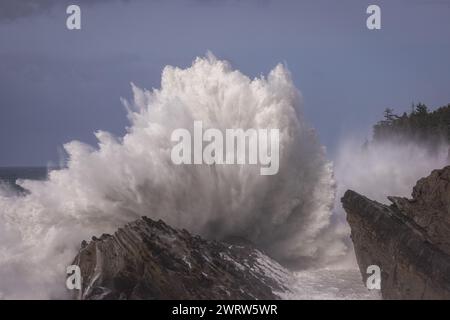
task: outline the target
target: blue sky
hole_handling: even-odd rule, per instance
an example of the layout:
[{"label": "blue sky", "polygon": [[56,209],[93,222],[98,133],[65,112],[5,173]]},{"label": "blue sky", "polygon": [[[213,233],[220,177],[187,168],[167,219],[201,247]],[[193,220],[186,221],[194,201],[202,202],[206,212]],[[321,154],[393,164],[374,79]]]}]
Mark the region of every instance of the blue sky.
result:
[{"label": "blue sky", "polygon": [[[423,102],[434,108],[450,102],[450,0],[419,0],[363,1],[359,0],[259,1],[145,1],[133,0],[69,1],[82,7],[82,31],[68,31],[65,26],[67,1],[44,0],[39,2],[3,0],[0,6],[0,166],[44,165],[58,161],[58,149],[64,143],[74,139],[95,144],[93,132],[98,129],[107,130],[119,135],[124,133],[128,121],[119,97],[131,98],[130,81],[144,88],[159,87],[162,68],[169,64],[184,67],[189,65],[195,57],[211,50],[216,56],[230,61],[233,66],[252,77],[266,73],[279,62],[286,63],[303,95],[306,116],[332,154],[340,140],[347,135],[358,135],[362,141],[370,135],[370,128],[381,116],[387,106],[399,112],[408,111],[412,102]],[[369,4],[378,4],[382,11],[382,30],[370,31],[366,28],[366,9]]]}]

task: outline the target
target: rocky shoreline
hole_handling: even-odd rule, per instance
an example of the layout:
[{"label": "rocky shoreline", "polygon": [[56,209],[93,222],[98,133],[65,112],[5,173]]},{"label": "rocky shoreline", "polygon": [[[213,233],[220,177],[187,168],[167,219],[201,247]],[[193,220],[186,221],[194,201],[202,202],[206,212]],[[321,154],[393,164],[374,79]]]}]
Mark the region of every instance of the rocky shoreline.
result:
[{"label": "rocky shoreline", "polygon": [[364,282],[368,276],[366,272],[368,265],[378,265],[381,269],[381,291],[383,299],[450,299],[450,165],[440,170],[434,170],[430,176],[419,180],[413,190],[411,199],[399,197],[387,197],[393,204],[385,205],[367,198],[351,190],[347,191],[342,199],[343,206],[347,213],[347,220],[351,228],[351,235],[358,263]]},{"label": "rocky shoreline", "polygon": [[186,231],[174,229],[160,220],[156,221],[144,217],[119,229],[112,235],[105,234],[98,238],[94,238],[88,243],[84,241],[73,263],[79,266],[83,280],[81,290],[75,290],[74,298],[83,300],[116,299],[178,299],[182,300],[201,299],[279,299],[277,292],[284,292],[289,289],[284,285],[292,275],[279,264],[261,252],[247,244],[244,245],[205,240]]},{"label": "rocky shoreline", "polygon": [[[73,298],[86,300],[109,299],[178,299],[182,300],[199,299],[280,299],[283,293],[289,292],[288,284],[293,281],[293,274],[246,241],[231,239],[225,242],[207,241],[186,231],[173,228],[163,222],[144,217],[117,230],[113,235],[105,234],[88,242],[84,241],[73,263],[81,268],[82,288],[72,292]],[[368,277],[367,268],[373,264],[381,268],[381,294],[384,299],[450,299],[450,165],[440,170],[433,171],[430,176],[419,180],[413,190],[411,198],[388,196],[391,206],[371,200],[351,190],[347,191],[341,200],[351,229],[351,235],[357,260],[364,283]]]}]

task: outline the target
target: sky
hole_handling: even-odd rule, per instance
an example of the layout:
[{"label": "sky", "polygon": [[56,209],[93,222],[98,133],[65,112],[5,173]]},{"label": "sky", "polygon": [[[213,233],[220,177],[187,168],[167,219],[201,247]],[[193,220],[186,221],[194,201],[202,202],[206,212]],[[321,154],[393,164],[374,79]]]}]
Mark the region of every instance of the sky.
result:
[{"label": "sky", "polygon": [[[279,62],[286,64],[303,96],[303,108],[309,122],[315,127],[322,143],[327,146],[331,157],[342,139],[349,135],[360,137],[362,142],[370,137],[372,125],[382,117],[383,110],[389,106],[399,113],[409,110],[412,102],[425,102],[431,109],[450,103],[450,0],[393,0],[387,1],[341,0],[272,1],[202,0],[169,1],[119,0],[78,1],[52,0],[1,0],[0,5],[0,166],[42,166],[59,163],[62,144],[75,139],[94,145],[96,141],[93,133],[100,129],[122,136],[128,123],[120,97],[131,99],[130,82],[148,89],[160,87],[161,72],[165,65],[188,67],[196,56],[203,56],[209,50],[252,78],[267,73]],[[66,29],[66,8],[68,4],[79,4],[82,14],[82,30]],[[366,9],[372,3],[381,7],[381,30],[368,30],[366,26]]]}]

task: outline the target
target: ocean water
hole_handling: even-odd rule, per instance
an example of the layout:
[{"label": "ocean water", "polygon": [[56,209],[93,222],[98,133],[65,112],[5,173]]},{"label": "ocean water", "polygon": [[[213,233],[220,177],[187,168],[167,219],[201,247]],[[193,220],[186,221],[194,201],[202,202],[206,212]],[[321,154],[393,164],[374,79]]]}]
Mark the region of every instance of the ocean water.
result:
[{"label": "ocean water", "polygon": [[[205,238],[219,240],[231,237],[245,237],[282,264],[296,266],[305,271],[295,273],[292,294],[286,298],[330,299],[353,298],[373,298],[365,289],[356,265],[341,263],[354,253],[350,243],[350,231],[338,199],[345,189],[357,190],[372,199],[385,199],[386,195],[407,195],[418,178],[428,175],[431,170],[442,166],[442,160],[432,158],[414,146],[375,146],[367,152],[356,152],[361,149],[359,142],[344,144],[333,163],[303,113],[301,96],[284,65],[277,65],[267,76],[251,79],[225,61],[218,60],[210,54],[203,58],[198,58],[186,70],[168,65],[162,72],[160,89],[144,90],[132,85],[133,100],[124,102],[130,123],[124,136],[118,137],[103,131],[96,131],[97,145],[91,146],[74,140],[64,145],[67,156],[67,167],[62,170],[49,170],[45,168],[0,168],[0,299],[59,299],[65,295],[65,268],[72,262],[81,241],[96,235],[113,232],[125,224],[145,215],[153,219],[161,219],[175,228],[184,228]],[[249,165],[229,166],[175,166],[171,160],[171,133],[180,127],[192,130],[193,120],[202,120],[207,128],[280,128],[280,172],[273,177],[261,176],[257,167]],[[342,265],[343,270],[332,270],[329,266]]]},{"label": "ocean water", "polygon": [[337,269],[322,268],[318,269],[301,271],[294,273],[294,281],[290,284],[291,291],[281,294],[282,299],[299,300],[381,300],[381,294],[379,290],[370,290],[365,287],[359,270],[355,268],[345,269]]},{"label": "ocean water", "polygon": [[[294,299],[320,299],[370,299],[381,299],[379,292],[367,290],[363,284],[359,270],[353,268],[342,270],[324,269],[308,270],[293,273],[293,277],[289,281],[284,283],[290,290],[279,294],[281,298],[290,300]],[[17,183],[21,180],[30,180],[41,181],[47,179],[50,169],[46,167],[0,167],[0,185],[4,188],[11,190],[13,195],[26,195],[28,192]]]},{"label": "ocean water", "polygon": [[21,180],[45,180],[48,175],[49,168],[45,167],[0,167],[0,187],[6,188],[18,193],[26,193],[26,190],[17,183]]},{"label": "ocean water", "polygon": [[[374,299],[380,299],[379,293],[375,291],[369,291],[364,287],[359,270],[353,268],[344,270],[335,270],[326,269],[308,270],[293,273],[289,280],[283,283],[290,289],[280,294],[281,299]],[[0,187],[10,190],[12,195],[26,195],[28,191],[19,185],[21,180],[30,180],[41,181],[48,178],[48,174],[51,169],[46,167],[0,167]],[[273,278],[277,279],[276,274]]]}]

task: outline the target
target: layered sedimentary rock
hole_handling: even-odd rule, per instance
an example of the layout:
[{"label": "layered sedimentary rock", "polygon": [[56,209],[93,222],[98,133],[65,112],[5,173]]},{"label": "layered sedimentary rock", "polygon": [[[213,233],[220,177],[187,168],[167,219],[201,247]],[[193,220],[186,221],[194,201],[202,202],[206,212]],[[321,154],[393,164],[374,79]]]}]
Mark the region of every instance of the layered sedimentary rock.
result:
[{"label": "layered sedimentary rock", "polygon": [[80,267],[82,276],[82,288],[74,297],[80,299],[278,299],[277,292],[283,292],[287,289],[284,285],[290,277],[289,272],[267,256],[247,244],[243,245],[204,240],[197,236],[193,236],[185,230],[172,229],[162,221],[155,221],[145,217],[121,228],[113,235],[103,235],[99,238],[94,238],[88,243],[84,241],[74,263]]},{"label": "layered sedimentary rock", "polygon": [[387,197],[393,204],[385,205],[369,199],[349,189],[341,200],[347,213],[347,219],[351,228],[351,234],[357,259],[364,281],[369,277],[366,272],[369,265],[378,265],[381,269],[381,292],[384,299],[450,299],[450,165],[440,170],[433,171],[430,176],[419,180],[413,190],[411,199],[399,197]]}]

